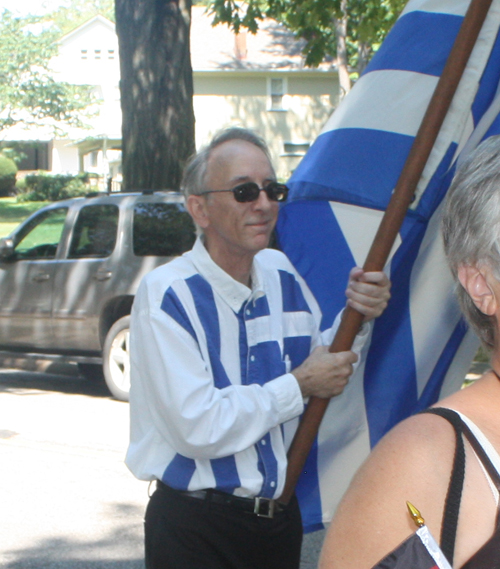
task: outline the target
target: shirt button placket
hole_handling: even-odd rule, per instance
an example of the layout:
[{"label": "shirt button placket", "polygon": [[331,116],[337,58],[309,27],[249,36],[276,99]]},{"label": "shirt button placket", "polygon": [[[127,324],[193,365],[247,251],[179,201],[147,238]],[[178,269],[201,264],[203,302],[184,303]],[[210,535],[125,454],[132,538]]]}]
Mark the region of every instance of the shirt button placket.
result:
[{"label": "shirt button placket", "polygon": [[[254,337],[251,328],[246,327],[247,335],[247,340],[249,348],[248,365],[248,377],[250,381],[253,376],[252,367],[255,362],[256,358],[254,354],[251,353],[252,347],[255,343]],[[250,318],[252,314],[251,305],[249,302],[245,308],[245,324],[249,318]]]}]

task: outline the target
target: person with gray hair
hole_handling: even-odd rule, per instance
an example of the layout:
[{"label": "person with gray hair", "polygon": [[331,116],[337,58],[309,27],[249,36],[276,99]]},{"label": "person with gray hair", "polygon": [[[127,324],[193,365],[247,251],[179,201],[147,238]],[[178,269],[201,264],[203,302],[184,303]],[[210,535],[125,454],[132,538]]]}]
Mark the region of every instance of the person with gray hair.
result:
[{"label": "person with gray hair", "polygon": [[186,199],[191,195],[201,195],[205,190],[205,178],[207,171],[209,158],[213,150],[222,144],[231,141],[238,140],[247,142],[262,150],[272,168],[271,158],[267,144],[258,134],[250,130],[239,127],[233,127],[221,131],[216,134],[208,145],[191,157],[185,168],[181,186],[184,192]]},{"label": "person with gray hair", "polygon": [[[450,268],[456,280],[461,283],[465,275],[466,266],[488,265],[500,276],[500,244],[498,238],[500,231],[500,219],[498,213],[500,209],[500,172],[499,159],[500,137],[495,136],[488,139],[466,160],[454,179],[454,183],[450,190],[442,225],[444,245]],[[457,294],[461,308],[467,320],[487,348],[491,350],[494,346],[495,318],[483,312],[476,304],[463,284],[457,287]]]},{"label": "person with gray hair", "polygon": [[[131,387],[130,394],[131,436],[126,463],[139,479],[154,481],[157,489],[150,498],[145,517],[146,569],[295,569],[299,567],[302,532],[300,513],[296,498],[286,505],[278,502],[285,482],[287,447],[308,396],[329,398],[343,392],[367,333],[366,324],[358,338],[356,350],[334,354],[327,350],[334,330],[319,333],[320,313],[312,294],[283,253],[267,248],[281,204],[286,200],[288,188],[277,181],[267,148],[261,138],[246,129],[232,128],[221,132],[187,164],[183,183],[188,211],[202,232],[191,251],[148,274],[139,287],[132,310],[130,336]],[[382,272],[365,273],[357,268],[352,271],[347,291],[348,302],[369,320],[381,314],[389,298],[389,281]]]},{"label": "person with gray hair", "polygon": [[491,369],[471,385],[444,399],[431,408],[402,422],[382,439],[357,473],[341,503],[325,540],[320,563],[320,569],[363,569],[396,567],[387,560],[397,558],[398,548],[416,529],[406,507],[407,500],[417,507],[434,537],[441,537],[441,547],[452,567],[466,569],[500,569],[500,519],[499,510],[500,472],[500,213],[500,136],[486,139],[461,165],[447,194],[442,223],[444,247],[464,316],[491,354]]}]

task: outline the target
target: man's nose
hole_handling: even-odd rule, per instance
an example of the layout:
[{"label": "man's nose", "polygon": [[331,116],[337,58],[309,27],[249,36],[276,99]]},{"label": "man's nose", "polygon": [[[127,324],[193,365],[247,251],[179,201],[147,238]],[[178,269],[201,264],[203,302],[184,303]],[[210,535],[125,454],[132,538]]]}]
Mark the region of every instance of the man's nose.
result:
[{"label": "man's nose", "polygon": [[260,209],[267,209],[271,208],[273,203],[269,198],[266,191],[264,189],[260,189],[259,196],[255,203],[255,207],[259,208]]}]

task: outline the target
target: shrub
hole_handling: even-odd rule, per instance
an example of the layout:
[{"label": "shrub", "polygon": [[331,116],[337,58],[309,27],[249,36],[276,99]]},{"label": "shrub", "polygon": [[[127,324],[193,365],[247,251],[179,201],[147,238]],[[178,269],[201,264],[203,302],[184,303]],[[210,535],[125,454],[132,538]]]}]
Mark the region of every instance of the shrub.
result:
[{"label": "shrub", "polygon": [[30,174],[25,177],[25,188],[21,189],[18,195],[19,201],[57,201],[74,197],[83,196],[89,191],[88,182],[88,178],[87,174],[69,175]]},{"label": "shrub", "polygon": [[15,188],[17,193],[21,192],[26,192],[27,184],[26,186],[26,181],[24,177],[17,179]]},{"label": "shrub", "polygon": [[0,154],[0,197],[5,197],[10,195],[13,191],[15,186],[16,180],[16,175],[18,170],[16,165],[14,161]]}]

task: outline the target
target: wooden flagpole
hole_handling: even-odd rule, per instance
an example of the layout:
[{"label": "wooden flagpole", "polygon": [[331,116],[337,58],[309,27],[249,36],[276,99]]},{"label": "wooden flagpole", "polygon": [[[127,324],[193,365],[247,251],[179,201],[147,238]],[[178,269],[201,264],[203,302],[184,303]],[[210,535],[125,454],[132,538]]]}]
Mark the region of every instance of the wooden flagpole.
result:
[{"label": "wooden flagpole", "polygon": [[[414,195],[425,165],[438,135],[491,4],[493,0],[472,0],[455,41],[442,74],[439,80],[385,213],[363,267],[365,271],[379,271],[383,270]],[[286,504],[290,501],[330,400],[311,397],[289,450],[287,474],[284,490],[278,501]],[[363,316],[347,305],[343,318],[329,351],[338,352],[350,350],[363,321]]]}]

